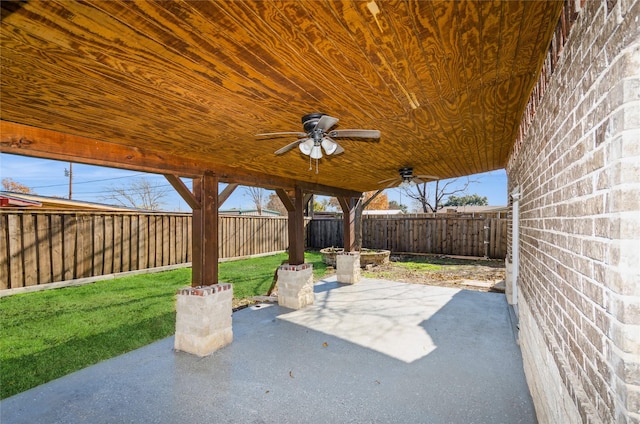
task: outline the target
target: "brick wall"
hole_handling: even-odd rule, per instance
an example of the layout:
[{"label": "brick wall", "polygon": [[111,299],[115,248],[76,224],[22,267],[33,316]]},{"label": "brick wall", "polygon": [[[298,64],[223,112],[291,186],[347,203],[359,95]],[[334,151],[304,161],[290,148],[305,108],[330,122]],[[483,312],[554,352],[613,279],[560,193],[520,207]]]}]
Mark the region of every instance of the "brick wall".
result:
[{"label": "brick wall", "polygon": [[509,192],[518,187],[520,191],[520,252],[517,301],[520,318],[520,338],[527,377],[540,422],[577,422],[640,423],[640,2],[636,0],[582,1],[571,5],[576,19],[535,111],[535,115],[515,147],[508,165]]}]

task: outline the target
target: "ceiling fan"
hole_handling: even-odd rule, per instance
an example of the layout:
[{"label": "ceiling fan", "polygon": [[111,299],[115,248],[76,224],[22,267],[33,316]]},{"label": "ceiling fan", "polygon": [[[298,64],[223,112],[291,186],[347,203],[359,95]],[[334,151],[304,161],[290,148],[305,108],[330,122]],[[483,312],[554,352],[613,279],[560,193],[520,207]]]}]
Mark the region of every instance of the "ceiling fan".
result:
[{"label": "ceiling fan", "polygon": [[301,138],[275,151],[275,155],[281,155],[291,150],[297,146],[302,153],[310,158],[310,170],[312,169],[311,164],[311,159],[316,159],[316,173],[318,173],[317,161],[323,156],[322,149],[328,155],[336,155],[344,152],[344,148],[337,143],[333,138],[350,138],[373,139],[380,138],[380,131],[376,130],[350,129],[343,129],[331,130],[337,123],[339,119],[330,116],[322,113],[311,113],[303,116],[302,121],[304,132],[280,132],[256,134],[256,136],[266,136],[273,137],[294,135]]},{"label": "ceiling fan", "polygon": [[413,185],[428,182],[424,180],[436,180],[441,179],[437,176],[425,175],[413,175],[413,168],[409,167],[404,167],[399,170],[399,177],[383,180],[378,182],[378,184],[382,184],[389,183],[385,188],[398,187],[403,188],[407,188]]}]

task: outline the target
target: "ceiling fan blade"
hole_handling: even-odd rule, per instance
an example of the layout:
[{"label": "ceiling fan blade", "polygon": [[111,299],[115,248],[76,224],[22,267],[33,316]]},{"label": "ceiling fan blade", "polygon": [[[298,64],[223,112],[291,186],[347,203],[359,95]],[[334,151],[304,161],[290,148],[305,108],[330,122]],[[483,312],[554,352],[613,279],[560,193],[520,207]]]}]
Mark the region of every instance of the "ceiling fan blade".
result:
[{"label": "ceiling fan blade", "polygon": [[262,133],[254,135],[256,136],[285,136],[294,135],[298,137],[306,137],[307,135],[306,133],[302,132],[274,132],[272,133]]},{"label": "ceiling fan blade", "polygon": [[418,178],[424,180],[439,180],[440,178],[440,177],[429,175],[417,175],[413,178]]},{"label": "ceiling fan blade", "polygon": [[327,131],[335,125],[339,120],[339,119],[327,115],[323,115],[319,120],[316,125],[314,129],[314,130],[319,129],[323,131]]},{"label": "ceiling fan blade", "polygon": [[334,137],[342,137],[363,138],[372,138],[370,139],[380,138],[380,131],[376,130],[349,129],[344,129],[342,130],[334,130],[329,132],[329,136]]},{"label": "ceiling fan blade", "polygon": [[306,141],[308,139],[304,138],[306,139],[300,139],[293,142],[289,144],[274,152],[274,154],[279,155],[283,154],[294,148],[299,144],[302,142]]}]

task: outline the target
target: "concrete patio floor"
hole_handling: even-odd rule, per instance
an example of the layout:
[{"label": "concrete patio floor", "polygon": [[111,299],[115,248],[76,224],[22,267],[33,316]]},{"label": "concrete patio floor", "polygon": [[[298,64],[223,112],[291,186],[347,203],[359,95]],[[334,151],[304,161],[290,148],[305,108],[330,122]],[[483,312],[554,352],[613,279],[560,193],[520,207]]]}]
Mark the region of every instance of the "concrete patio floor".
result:
[{"label": "concrete patio floor", "polygon": [[0,422],[5,423],[417,423],[536,423],[536,417],[523,372],[521,355],[513,334],[505,295],[366,279],[355,285],[339,285],[333,278],[316,283],[314,305],[295,311],[272,304],[256,305],[233,313],[234,342],[204,359],[173,351],[173,336],[6,399],[0,403]]}]

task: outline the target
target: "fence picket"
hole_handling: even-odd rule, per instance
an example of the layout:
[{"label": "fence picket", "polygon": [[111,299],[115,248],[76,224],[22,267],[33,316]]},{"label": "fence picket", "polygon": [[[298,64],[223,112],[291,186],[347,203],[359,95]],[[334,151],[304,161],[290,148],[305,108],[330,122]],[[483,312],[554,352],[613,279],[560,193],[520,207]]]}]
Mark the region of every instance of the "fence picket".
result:
[{"label": "fence picket", "polygon": [[[32,211],[0,211],[0,242],[6,247],[0,250],[0,289],[23,287],[28,284],[43,284],[83,277],[192,261],[192,223],[190,214],[143,214],[106,212]],[[435,216],[423,217],[414,215],[395,218],[362,218],[362,246],[396,251],[439,254],[484,255],[484,225],[490,226],[489,257],[504,258],[506,253],[507,218],[439,217]],[[288,249],[287,218],[220,216],[219,254],[221,258],[244,256]],[[343,219],[313,219],[305,221],[307,246],[312,248],[341,247],[343,242]]]},{"label": "fence picket", "polygon": [[[363,247],[390,250],[396,252],[406,252],[479,256],[485,256],[484,235],[484,225],[490,225],[492,237],[489,252],[490,258],[504,258],[506,251],[506,234],[507,222],[506,218],[459,217],[450,215],[442,217],[430,215],[426,216],[377,217],[373,218],[363,217],[362,233]],[[311,248],[320,248],[343,245],[342,219],[314,219],[309,222],[307,232],[308,242],[307,246]]]},{"label": "fence picket", "polygon": [[9,273],[10,277],[9,287],[12,288],[20,287],[24,286],[23,271],[23,257],[22,236],[23,227],[22,226],[22,216],[10,216],[8,218],[9,229],[8,244]]},{"label": "fence picket", "polygon": [[10,284],[9,265],[10,261],[9,252],[9,230],[8,215],[0,215],[0,290],[11,288]]},{"label": "fence picket", "polygon": [[36,223],[36,240],[38,271],[38,284],[45,282],[51,281],[52,276],[51,257],[51,244],[49,230],[50,225],[48,216],[42,215],[35,215]]}]

